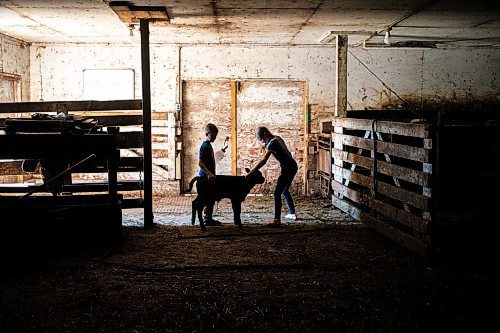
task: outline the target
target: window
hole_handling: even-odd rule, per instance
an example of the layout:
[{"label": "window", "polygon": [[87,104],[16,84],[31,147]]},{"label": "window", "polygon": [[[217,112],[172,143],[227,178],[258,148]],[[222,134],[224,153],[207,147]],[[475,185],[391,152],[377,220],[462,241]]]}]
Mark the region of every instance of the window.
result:
[{"label": "window", "polygon": [[114,100],[133,99],[135,98],[134,81],[135,74],[133,69],[125,69],[117,70],[109,69],[101,70],[87,69],[83,71],[84,77],[84,99],[89,100]]},{"label": "window", "polygon": [[4,73],[0,73],[0,102],[19,102],[21,99],[21,77],[18,75]]}]

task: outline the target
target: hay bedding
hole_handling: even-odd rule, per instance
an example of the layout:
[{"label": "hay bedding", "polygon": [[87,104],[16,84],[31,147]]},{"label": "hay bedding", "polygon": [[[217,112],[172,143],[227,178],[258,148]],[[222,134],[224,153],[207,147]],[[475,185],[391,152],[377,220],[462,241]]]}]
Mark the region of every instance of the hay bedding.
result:
[{"label": "hay bedding", "polygon": [[[260,222],[246,224],[242,233],[226,219],[222,227],[211,227],[208,233],[200,233],[199,226],[181,225],[157,225],[152,231],[136,227],[126,227],[120,244],[67,248],[63,251],[36,251],[15,260],[5,261],[0,278],[0,332],[304,332],[375,332],[480,331],[492,324],[497,310],[491,291],[496,284],[487,266],[426,262],[362,225],[351,220],[329,206],[327,202],[300,202],[303,214],[308,220],[271,230]],[[269,212],[258,212],[263,219]],[[324,214],[317,209],[320,203]]]}]

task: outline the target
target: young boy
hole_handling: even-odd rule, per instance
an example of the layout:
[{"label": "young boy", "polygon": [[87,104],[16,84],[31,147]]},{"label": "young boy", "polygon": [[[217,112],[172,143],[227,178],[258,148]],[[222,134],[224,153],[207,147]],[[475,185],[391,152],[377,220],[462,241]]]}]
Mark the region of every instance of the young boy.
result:
[{"label": "young boy", "polygon": [[[199,150],[198,160],[199,170],[199,176],[203,177],[207,177],[208,181],[214,181],[216,176],[215,177],[216,169],[216,164],[215,160],[214,153],[211,143],[214,142],[218,134],[218,128],[213,123],[208,123],[205,128],[205,133],[206,139],[203,141]],[[220,222],[213,219],[213,210],[214,204],[209,204],[205,210],[205,219],[204,223],[208,226],[221,225]]]},{"label": "young boy", "polygon": [[298,167],[286,145],[281,137],[273,135],[266,127],[258,127],[256,131],[256,136],[257,140],[264,143],[266,148],[266,153],[254,168],[250,171],[249,175],[266,164],[270,156],[272,155],[277,159],[280,164],[281,170],[280,176],[278,178],[276,187],[274,191],[274,202],[275,208],[274,215],[274,219],[267,224],[270,226],[281,226],[281,211],[282,207],[281,196],[283,196],[288,207],[289,213],[284,217],[293,221],[297,220],[293,199],[289,191],[290,186],[294,177],[297,173]]}]

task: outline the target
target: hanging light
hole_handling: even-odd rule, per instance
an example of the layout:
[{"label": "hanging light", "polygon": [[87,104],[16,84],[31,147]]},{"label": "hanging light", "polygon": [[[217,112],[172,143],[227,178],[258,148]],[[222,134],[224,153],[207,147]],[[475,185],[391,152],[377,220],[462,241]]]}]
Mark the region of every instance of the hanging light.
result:
[{"label": "hanging light", "polygon": [[133,24],[129,24],[128,26],[129,32],[129,37],[133,37],[134,36],[134,32],[135,26]]},{"label": "hanging light", "polygon": [[390,29],[385,32],[384,43],[387,45],[391,45]]}]

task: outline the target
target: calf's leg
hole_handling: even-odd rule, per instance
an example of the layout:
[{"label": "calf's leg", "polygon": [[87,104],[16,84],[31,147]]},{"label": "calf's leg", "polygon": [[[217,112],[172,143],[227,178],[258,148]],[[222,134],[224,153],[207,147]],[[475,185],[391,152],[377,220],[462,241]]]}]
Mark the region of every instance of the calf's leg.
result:
[{"label": "calf's leg", "polygon": [[234,215],[234,223],[240,228],[242,228],[241,217],[241,201],[240,201],[236,199],[232,199],[231,201],[233,213]]},{"label": "calf's leg", "polygon": [[206,231],[206,227],[204,223],[203,216],[203,209],[206,205],[206,202],[201,199],[200,199],[198,204],[196,208],[197,213],[199,222],[200,222],[200,228],[202,231]]},{"label": "calf's leg", "polygon": [[192,209],[191,224],[193,225],[195,224],[196,214],[198,202],[198,197],[196,197],[192,202]]}]

